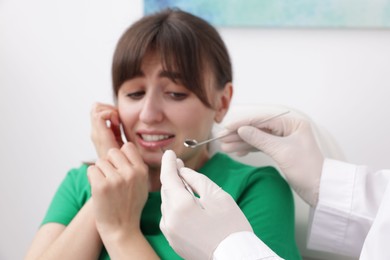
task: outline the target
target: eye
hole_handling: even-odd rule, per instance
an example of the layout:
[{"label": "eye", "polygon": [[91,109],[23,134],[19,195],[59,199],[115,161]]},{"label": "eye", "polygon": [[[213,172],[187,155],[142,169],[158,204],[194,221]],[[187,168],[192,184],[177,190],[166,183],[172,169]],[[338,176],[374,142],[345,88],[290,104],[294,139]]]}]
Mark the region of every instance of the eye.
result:
[{"label": "eye", "polygon": [[168,92],[167,94],[174,100],[180,101],[183,100],[188,97],[188,94],[187,93],[177,92]]},{"label": "eye", "polygon": [[143,98],[145,94],[145,91],[136,91],[138,92],[133,92],[126,94],[126,96],[134,100],[139,100]]}]

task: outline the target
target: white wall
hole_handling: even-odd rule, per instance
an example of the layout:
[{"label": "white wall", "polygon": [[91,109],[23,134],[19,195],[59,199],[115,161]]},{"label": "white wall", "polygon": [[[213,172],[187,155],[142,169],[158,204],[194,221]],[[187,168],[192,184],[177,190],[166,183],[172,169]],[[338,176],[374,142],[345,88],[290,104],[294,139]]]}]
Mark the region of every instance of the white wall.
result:
[{"label": "white wall", "polygon": [[[142,1],[70,0],[66,1],[50,0],[1,0],[0,6],[0,164],[2,168],[0,184],[0,259],[21,259],[37,229],[54,192],[68,169],[79,165],[82,160],[91,159],[95,154],[89,138],[89,110],[94,101],[111,102],[110,64],[115,43],[126,27],[142,16]],[[369,164],[376,168],[389,167],[390,127],[389,115],[390,79],[390,32],[383,30],[301,30],[224,28],[220,30],[232,55],[235,74],[235,104],[247,104],[264,103],[289,105],[305,112],[330,131],[343,148],[347,158],[350,162]]]}]

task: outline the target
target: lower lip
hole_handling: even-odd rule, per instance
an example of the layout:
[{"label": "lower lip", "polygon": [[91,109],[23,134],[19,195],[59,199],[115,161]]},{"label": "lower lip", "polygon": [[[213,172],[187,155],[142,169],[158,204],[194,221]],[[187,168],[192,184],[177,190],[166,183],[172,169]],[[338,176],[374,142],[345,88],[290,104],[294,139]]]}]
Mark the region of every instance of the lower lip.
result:
[{"label": "lower lip", "polygon": [[145,148],[150,149],[160,148],[168,146],[172,143],[174,139],[172,138],[162,140],[158,141],[150,141],[148,142],[139,137],[138,136],[137,141],[141,146]]}]

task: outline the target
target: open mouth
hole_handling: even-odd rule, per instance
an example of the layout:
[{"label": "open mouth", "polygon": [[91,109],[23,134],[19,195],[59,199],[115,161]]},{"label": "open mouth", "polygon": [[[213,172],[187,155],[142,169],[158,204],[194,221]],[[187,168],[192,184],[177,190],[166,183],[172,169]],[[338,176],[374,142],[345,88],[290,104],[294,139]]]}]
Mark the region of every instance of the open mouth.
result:
[{"label": "open mouth", "polygon": [[155,133],[149,132],[141,132],[141,131],[137,133],[137,142],[143,147],[147,149],[152,149],[164,147],[171,145],[174,141],[175,140],[175,136],[176,135],[165,132],[153,132]]},{"label": "open mouth", "polygon": [[171,138],[175,136],[171,135],[156,135],[144,134],[140,134],[141,139],[146,142],[157,142],[166,140]]}]

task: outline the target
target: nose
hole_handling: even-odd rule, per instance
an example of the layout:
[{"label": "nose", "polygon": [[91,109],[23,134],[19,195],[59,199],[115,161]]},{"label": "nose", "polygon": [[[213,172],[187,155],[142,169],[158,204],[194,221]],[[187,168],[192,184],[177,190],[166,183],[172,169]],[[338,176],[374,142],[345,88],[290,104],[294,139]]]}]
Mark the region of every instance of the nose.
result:
[{"label": "nose", "polygon": [[146,96],[142,105],[141,111],[139,116],[141,121],[148,124],[157,123],[161,122],[162,121],[164,117],[163,108],[163,100],[160,99],[156,96],[150,95],[146,95]]}]

